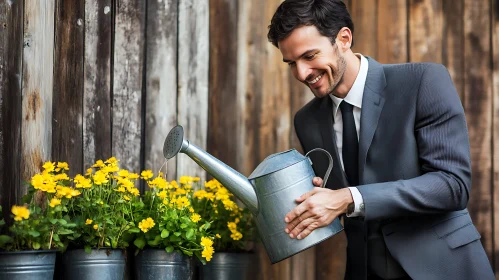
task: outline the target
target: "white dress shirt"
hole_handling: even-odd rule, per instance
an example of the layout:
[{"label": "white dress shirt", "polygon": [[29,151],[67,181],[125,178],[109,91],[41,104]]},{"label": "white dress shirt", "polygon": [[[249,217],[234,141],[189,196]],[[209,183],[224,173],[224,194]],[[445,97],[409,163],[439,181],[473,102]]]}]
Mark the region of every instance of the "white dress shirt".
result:
[{"label": "white dress shirt", "polygon": [[[368,71],[368,61],[362,54],[354,54],[358,57],[360,57],[360,69],[352,87],[344,99],[339,98],[330,93],[330,96],[333,102],[334,129],[336,137],[336,145],[342,169],[344,170],[343,157],[342,159],[343,135],[343,127],[342,114],[339,106],[341,102],[346,102],[353,105],[353,113],[358,139],[359,137],[361,112],[363,93]],[[346,215],[349,217],[364,216],[364,211],[363,200],[362,196],[356,187],[349,187],[353,198],[355,207],[353,213]]]}]

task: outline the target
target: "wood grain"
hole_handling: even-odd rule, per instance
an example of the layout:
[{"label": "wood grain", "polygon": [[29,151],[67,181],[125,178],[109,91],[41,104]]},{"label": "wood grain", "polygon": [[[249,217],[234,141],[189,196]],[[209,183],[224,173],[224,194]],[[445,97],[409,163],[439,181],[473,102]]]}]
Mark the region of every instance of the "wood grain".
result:
[{"label": "wood grain", "polygon": [[[208,97],[209,43],[209,1],[184,0],[179,2],[178,51],[178,121],[184,128],[184,138],[202,149],[206,150],[207,140],[208,116]],[[203,181],[206,176],[206,172],[191,159],[184,154],[178,154],[177,176],[185,175],[201,177]]]},{"label": "wood grain", "polygon": [[74,176],[83,172],[83,155],[82,151],[83,145],[83,87],[84,31],[85,3],[82,1],[67,1],[57,0],[55,6],[56,10],[55,29],[54,85],[53,96],[54,100],[57,100],[57,106],[53,106],[52,127],[52,153],[51,160],[56,161],[67,162],[70,168],[69,172],[69,176]]},{"label": "wood grain", "polygon": [[120,167],[133,172],[139,172],[141,165],[141,159],[140,155],[141,149],[142,127],[142,99],[143,69],[145,10],[145,2],[138,0],[117,0],[116,5],[115,32],[114,51],[113,80],[112,125],[112,153],[116,158],[120,160]]},{"label": "wood grain", "polygon": [[464,43],[464,0],[443,0],[443,31],[441,39],[442,41],[442,63],[445,65],[449,72],[462,101],[463,101],[464,91]]},{"label": "wood grain", "polygon": [[[177,22],[178,18],[178,0],[156,0],[148,2],[147,13],[147,35],[146,62],[146,84],[145,137],[145,169],[151,169],[156,173],[165,161],[162,150],[164,141],[168,133],[177,123],[177,53],[178,49],[177,44],[178,26]],[[167,179],[172,180],[176,178],[176,158],[172,158],[168,163],[167,169],[163,168],[163,170],[167,170]]]},{"label": "wood grain", "polygon": [[83,116],[83,147],[84,169],[88,168],[99,159],[104,160],[112,156],[111,149],[111,112],[111,68],[114,6],[112,4],[112,0],[85,0],[85,35],[84,72],[83,76],[84,82]]},{"label": "wood grain", "polygon": [[[22,127],[21,168],[22,180],[27,181],[36,173],[41,171],[42,163],[51,159],[52,133],[53,83],[54,61],[54,29],[55,6],[53,1],[34,1],[24,7],[24,40],[22,86]],[[20,195],[26,193],[26,186],[21,186],[19,190]]]},{"label": "wood grain", "polygon": [[21,155],[19,152],[21,148],[22,100],[22,91],[21,87],[22,75],[23,25],[23,1],[10,2],[2,1],[0,4],[0,203],[3,208],[4,217],[9,225],[12,220],[9,214],[12,205],[18,203],[20,199],[21,181]]},{"label": "wood grain", "polygon": [[407,5],[406,1],[378,0],[377,16],[378,20],[377,27],[377,56],[374,58],[381,63],[400,63],[408,61],[408,56],[407,45],[408,47],[407,36],[408,29],[407,22]]},{"label": "wood grain", "polygon": [[351,0],[350,14],[354,23],[353,44],[352,50],[356,53],[360,53],[366,56],[375,56],[377,53],[377,44],[375,43],[377,39],[377,25],[378,17],[376,1]]},{"label": "wood grain", "polygon": [[431,62],[442,63],[443,12],[443,5],[441,0],[410,0],[409,9],[409,35],[410,39],[409,44],[409,60],[412,62]]},{"label": "wood grain", "polygon": [[492,166],[492,153],[491,149],[492,135],[492,82],[489,68],[491,55],[490,42],[490,5],[488,1],[464,0],[464,18],[466,19],[464,27],[465,69],[466,69],[464,90],[465,110],[467,118],[471,148],[472,170],[472,180],[473,184],[468,205],[474,223],[482,236],[481,240],[489,258],[492,262],[493,251],[492,224],[492,202],[491,198]]},{"label": "wood grain", "polygon": [[491,19],[492,63],[493,67],[492,72],[493,107],[493,122],[492,126],[493,132],[493,183],[492,196],[493,202],[493,229],[492,227],[494,244],[492,262],[496,272],[496,279],[499,279],[499,275],[497,272],[499,269],[499,191],[497,191],[497,186],[499,186],[499,120],[499,5],[498,1],[493,1],[491,9],[492,10]]}]

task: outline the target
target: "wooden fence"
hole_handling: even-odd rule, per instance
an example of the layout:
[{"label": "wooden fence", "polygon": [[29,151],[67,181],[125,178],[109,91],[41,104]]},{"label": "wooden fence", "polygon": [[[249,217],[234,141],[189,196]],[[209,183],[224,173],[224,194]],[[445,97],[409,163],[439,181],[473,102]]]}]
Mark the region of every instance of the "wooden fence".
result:
[{"label": "wooden fence", "polygon": [[[0,201],[5,209],[18,202],[26,189],[23,182],[40,169],[45,160],[68,161],[72,175],[81,172],[96,160],[116,156],[123,167],[133,170],[158,169],[162,163],[162,145],[168,131],[177,123],[184,126],[187,138],[247,176],[268,154],[299,147],[292,124],[293,114],[313,96],[308,89],[293,80],[278,50],[266,40],[267,26],[280,0],[98,0],[70,1],[0,0]],[[348,0],[347,4],[355,22],[355,50],[385,63],[428,61],[443,63],[449,69],[466,111],[470,136],[473,170],[473,186],[469,208],[493,267],[499,271],[499,208],[499,192],[495,188],[499,183],[499,114],[499,0]],[[342,234],[296,256],[271,266],[265,252],[259,247],[259,265],[254,279],[339,279],[343,276],[346,241]],[[168,163],[168,176],[170,180],[182,175],[207,176],[193,161],[182,154]]]}]

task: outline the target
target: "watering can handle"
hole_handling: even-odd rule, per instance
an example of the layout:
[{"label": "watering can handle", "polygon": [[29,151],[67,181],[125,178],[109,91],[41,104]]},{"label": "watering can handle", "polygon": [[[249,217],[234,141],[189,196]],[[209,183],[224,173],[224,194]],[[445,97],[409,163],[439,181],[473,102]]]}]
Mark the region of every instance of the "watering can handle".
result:
[{"label": "watering can handle", "polygon": [[333,167],[333,160],[330,154],[325,150],[321,148],[315,148],[306,153],[306,158],[312,152],[316,151],[320,151],[324,153],[328,156],[329,161],[329,165],[328,167],[321,186],[322,188],[325,187],[331,171]]}]

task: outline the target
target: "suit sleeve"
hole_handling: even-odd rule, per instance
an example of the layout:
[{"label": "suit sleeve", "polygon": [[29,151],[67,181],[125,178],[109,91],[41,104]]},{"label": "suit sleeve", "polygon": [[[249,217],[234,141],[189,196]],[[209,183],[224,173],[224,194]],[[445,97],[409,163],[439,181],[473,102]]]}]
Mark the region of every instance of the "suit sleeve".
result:
[{"label": "suit sleeve", "polygon": [[471,172],[470,151],[468,133],[464,111],[457,93],[447,70],[441,65],[432,64],[426,68],[422,76],[417,98],[416,117],[414,131],[417,141],[422,175],[411,179],[357,186],[364,200],[365,210],[365,220],[394,218],[404,216],[439,213],[460,210],[466,208],[469,198],[471,186]]}]

